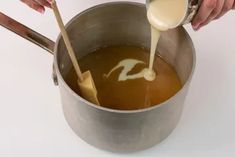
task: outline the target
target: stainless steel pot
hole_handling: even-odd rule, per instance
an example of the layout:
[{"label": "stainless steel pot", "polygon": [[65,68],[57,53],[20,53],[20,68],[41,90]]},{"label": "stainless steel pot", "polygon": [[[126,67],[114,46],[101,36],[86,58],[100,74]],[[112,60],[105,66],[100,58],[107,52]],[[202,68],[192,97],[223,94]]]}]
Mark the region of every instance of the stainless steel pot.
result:
[{"label": "stainless steel pot", "polygon": [[[164,33],[161,38],[158,49],[162,57],[175,68],[183,84],[183,88],[178,93],[168,100],[161,104],[146,109],[127,111],[110,109],[95,105],[85,100],[78,95],[68,86],[64,80],[66,75],[72,66],[63,41],[60,35],[55,43],[1,13],[0,16],[0,24],[27,39],[37,44],[50,52],[54,55],[54,80],[56,84],[58,83],[61,94],[64,114],[69,125],[78,136],[88,143],[96,147],[110,151],[117,152],[132,152],[142,150],[153,146],[157,144],[167,137],[173,130],[176,126],[180,118],[182,111],[184,102],[189,86],[194,69],[195,63],[195,52],[192,41],[182,26],[178,28]],[[78,57],[81,58],[91,52],[100,47],[114,45],[131,45],[142,46],[148,48],[150,47],[150,27],[146,17],[146,10],[143,4],[128,2],[115,2],[98,5],[79,14],[75,17],[67,24],[66,28]]]}]

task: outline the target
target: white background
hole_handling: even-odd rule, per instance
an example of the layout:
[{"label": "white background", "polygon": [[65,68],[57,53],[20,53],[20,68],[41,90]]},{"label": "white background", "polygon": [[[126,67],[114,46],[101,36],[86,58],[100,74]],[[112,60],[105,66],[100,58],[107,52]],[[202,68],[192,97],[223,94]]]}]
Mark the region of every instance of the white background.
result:
[{"label": "white background", "polygon": [[[89,145],[84,142],[74,134],[65,121],[62,111],[58,87],[54,86],[51,76],[53,57],[44,50],[8,31],[4,28],[0,27],[0,39],[1,43],[0,60],[0,157],[50,157],[54,156],[61,157],[76,157],[80,156],[95,157],[123,156],[124,157],[140,157],[144,156],[153,157],[197,157],[201,156],[210,157],[220,157],[222,156],[231,157],[235,156],[235,39],[235,13],[231,12],[221,19],[204,28],[198,32],[194,32],[189,25],[186,27],[194,42],[197,53],[197,65],[188,96],[185,103],[185,108],[179,124],[172,134],[162,143],[148,150],[132,154],[123,155],[111,153],[99,150]],[[52,39],[55,40],[59,32],[52,11],[47,11],[44,16],[37,13],[28,8],[17,0],[0,0],[0,10],[8,15]],[[59,6],[65,22],[81,11],[96,4],[106,2],[108,0],[69,0],[59,1]],[[144,2],[144,0],[140,0],[137,2]]]}]

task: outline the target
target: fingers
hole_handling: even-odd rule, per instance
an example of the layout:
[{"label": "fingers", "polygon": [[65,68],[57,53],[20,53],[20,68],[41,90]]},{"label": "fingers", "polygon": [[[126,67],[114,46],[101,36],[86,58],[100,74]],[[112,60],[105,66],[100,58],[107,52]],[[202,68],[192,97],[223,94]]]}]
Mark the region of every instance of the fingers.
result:
[{"label": "fingers", "polygon": [[233,9],[233,5],[235,1],[233,0],[225,0],[225,1],[220,14],[216,15],[218,16],[214,18],[217,19],[224,15],[226,13],[230,10]]},{"label": "fingers", "polygon": [[[199,29],[204,26],[211,22],[213,20],[218,16],[221,14],[223,7],[225,2],[224,0],[217,0],[216,6],[213,10],[209,16],[204,22],[200,23],[199,27],[196,29]],[[231,0],[226,0],[226,1],[230,1]]]},{"label": "fingers", "polygon": [[47,6],[45,7],[51,8],[51,4],[49,2],[51,1],[41,0],[33,0],[35,1],[42,6]]},{"label": "fingers", "polygon": [[[217,2],[216,6],[213,11],[212,11],[210,15],[207,19],[208,20],[204,21],[204,23],[208,23],[211,22],[211,21],[222,13],[223,5],[224,7],[225,0],[217,0]],[[229,1],[231,0],[227,0],[225,1]]]},{"label": "fingers", "polygon": [[193,20],[192,23],[193,28],[196,30],[198,30],[199,29],[201,24],[205,22],[213,11],[216,6],[217,2],[217,1],[221,1],[219,0],[203,0],[201,5],[197,14]]},{"label": "fingers", "polygon": [[51,0],[20,0],[31,8],[41,13],[44,13],[45,11],[45,7],[51,8],[51,4],[49,4],[53,1]]},{"label": "fingers", "polygon": [[193,18],[192,25],[194,30],[198,30],[202,27],[206,25],[211,22],[211,21],[219,18],[229,11],[229,10],[234,9],[235,9],[235,0],[203,0],[198,12],[194,19]]},{"label": "fingers", "polygon": [[31,0],[21,0],[22,2],[26,4],[31,8],[41,13],[44,13],[45,12],[45,8],[43,6],[36,2]]}]

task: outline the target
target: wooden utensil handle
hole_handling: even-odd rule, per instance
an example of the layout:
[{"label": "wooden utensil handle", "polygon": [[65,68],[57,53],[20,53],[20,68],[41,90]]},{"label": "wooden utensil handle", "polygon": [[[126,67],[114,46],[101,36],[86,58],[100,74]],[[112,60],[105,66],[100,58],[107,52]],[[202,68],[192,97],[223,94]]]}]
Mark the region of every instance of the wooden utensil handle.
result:
[{"label": "wooden utensil handle", "polygon": [[70,42],[68,35],[66,31],[60,14],[55,0],[52,0],[52,3],[51,3],[53,11],[54,11],[55,16],[57,20],[57,22],[60,28],[61,32],[63,38],[68,51],[70,57],[73,65],[77,74],[79,82],[82,82],[83,80],[83,78],[81,70],[77,61],[77,59],[75,55],[74,51]]}]

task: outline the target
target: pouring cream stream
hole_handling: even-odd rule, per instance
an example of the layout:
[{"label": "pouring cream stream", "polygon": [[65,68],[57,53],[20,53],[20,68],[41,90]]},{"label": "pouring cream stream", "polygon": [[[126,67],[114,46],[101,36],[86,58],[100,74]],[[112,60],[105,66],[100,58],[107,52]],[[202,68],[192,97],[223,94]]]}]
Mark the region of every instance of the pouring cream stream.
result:
[{"label": "pouring cream stream", "polygon": [[126,72],[132,70],[137,63],[141,63],[141,61],[137,61],[133,59],[126,59],[121,61],[111,70],[107,76],[108,76],[115,70],[120,67],[123,67],[128,71],[121,72],[119,76],[119,81],[123,81],[129,79],[136,79],[142,77],[144,77],[147,81],[151,81],[155,80],[156,76],[156,73],[153,68],[154,60],[158,42],[161,35],[161,32],[166,31],[169,29],[175,28],[183,21],[187,11],[188,5],[188,0],[151,0],[148,7],[147,13],[147,17],[151,25],[151,46],[149,62],[149,67],[144,69],[140,72],[132,76],[128,76]]},{"label": "pouring cream stream", "polygon": [[188,0],[154,0],[150,1],[149,7],[147,11],[147,16],[149,21],[151,25],[151,46],[149,63],[149,67],[148,71],[144,76],[146,80],[150,81],[154,80],[156,75],[153,66],[156,50],[159,39],[161,35],[161,32],[166,31],[169,29],[175,28],[176,27],[181,23],[185,16],[187,11],[188,4]]}]

